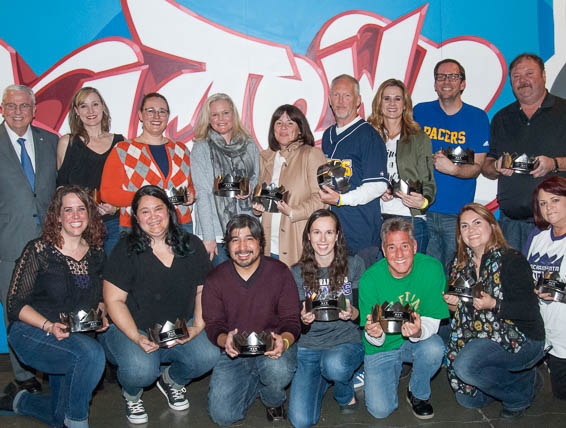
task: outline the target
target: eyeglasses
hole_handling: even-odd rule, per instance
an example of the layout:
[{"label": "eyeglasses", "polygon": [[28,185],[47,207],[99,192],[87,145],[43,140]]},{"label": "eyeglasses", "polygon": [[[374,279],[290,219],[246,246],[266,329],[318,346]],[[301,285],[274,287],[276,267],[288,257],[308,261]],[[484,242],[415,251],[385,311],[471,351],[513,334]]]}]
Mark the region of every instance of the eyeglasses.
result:
[{"label": "eyeglasses", "polygon": [[459,79],[462,79],[463,76],[460,74],[441,74],[439,73],[435,75],[436,82],[437,81],[443,81],[447,80],[451,81],[455,81]]},{"label": "eyeglasses", "polygon": [[153,116],[164,117],[168,115],[169,113],[169,111],[165,109],[159,109],[159,110],[152,108],[145,108],[144,111],[147,115]]},{"label": "eyeglasses", "polygon": [[4,109],[11,112],[17,111],[18,109],[22,112],[30,112],[33,106],[32,105],[27,103],[19,104],[20,105],[13,103],[5,103],[7,104],[3,104]]}]

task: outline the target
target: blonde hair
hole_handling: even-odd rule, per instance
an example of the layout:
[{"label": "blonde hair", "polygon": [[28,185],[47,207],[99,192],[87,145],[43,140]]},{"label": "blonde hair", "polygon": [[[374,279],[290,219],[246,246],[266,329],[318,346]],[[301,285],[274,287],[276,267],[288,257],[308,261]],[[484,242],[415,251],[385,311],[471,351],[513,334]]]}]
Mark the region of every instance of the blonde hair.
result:
[{"label": "blonde hair", "polygon": [[420,126],[413,118],[413,107],[411,98],[408,90],[402,81],[392,78],[385,81],[380,85],[372,102],[372,112],[366,121],[369,123],[376,129],[385,142],[388,138],[388,133],[384,123],[384,118],[383,113],[381,110],[381,103],[384,91],[389,87],[397,87],[401,89],[403,96],[404,107],[401,119],[401,133],[403,142],[408,142],[409,137],[416,134],[421,130]]},{"label": "blonde hair", "polygon": [[[95,88],[91,87],[85,87],[78,90],[73,97],[70,107],[68,120],[70,128],[71,137],[75,135],[81,136],[87,146],[89,142],[89,136],[79,115],[76,111],[81,103],[92,93],[96,94],[99,98],[102,106],[102,117],[101,128],[102,132],[109,132],[111,121],[109,110],[99,91]],[[69,144],[72,144],[72,138],[69,139]]]},{"label": "blonde hair", "polygon": [[196,141],[205,140],[208,136],[209,130],[212,129],[210,125],[210,105],[215,102],[223,100],[227,102],[232,110],[233,118],[233,126],[232,135],[233,137],[239,135],[246,138],[250,136],[249,132],[244,127],[241,121],[237,110],[232,99],[227,94],[221,93],[217,93],[208,97],[200,111],[195,128],[193,139]]}]

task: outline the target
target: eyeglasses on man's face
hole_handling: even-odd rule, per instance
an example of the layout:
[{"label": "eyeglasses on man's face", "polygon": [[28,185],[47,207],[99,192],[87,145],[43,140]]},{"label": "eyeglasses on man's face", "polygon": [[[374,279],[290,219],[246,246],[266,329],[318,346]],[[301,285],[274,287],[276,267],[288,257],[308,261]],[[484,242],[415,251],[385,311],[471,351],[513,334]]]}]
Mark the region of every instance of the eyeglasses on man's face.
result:
[{"label": "eyeglasses on man's face", "polygon": [[444,80],[454,81],[458,80],[462,78],[462,75],[460,74],[447,74],[437,73],[435,76],[435,80],[438,81],[446,81]]},{"label": "eyeglasses on man's face", "polygon": [[4,109],[10,112],[13,112],[18,110],[18,109],[22,112],[28,112],[32,110],[33,105],[26,103],[19,104],[11,103],[4,103],[6,104],[2,104]]}]

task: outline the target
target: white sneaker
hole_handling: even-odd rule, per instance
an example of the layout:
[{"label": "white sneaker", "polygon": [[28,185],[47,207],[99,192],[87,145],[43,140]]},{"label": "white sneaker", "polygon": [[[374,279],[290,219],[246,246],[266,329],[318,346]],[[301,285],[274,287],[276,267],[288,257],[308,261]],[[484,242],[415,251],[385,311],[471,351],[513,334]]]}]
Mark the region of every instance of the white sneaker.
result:
[{"label": "white sneaker", "polygon": [[363,371],[359,373],[354,377],[354,389],[356,390],[360,389],[364,387],[364,382],[365,372]]},{"label": "white sneaker", "polygon": [[131,401],[125,398],[126,408],[126,415],[129,422],[133,424],[142,424],[148,422],[148,416],[143,404],[143,402],[140,398],[136,401]]}]

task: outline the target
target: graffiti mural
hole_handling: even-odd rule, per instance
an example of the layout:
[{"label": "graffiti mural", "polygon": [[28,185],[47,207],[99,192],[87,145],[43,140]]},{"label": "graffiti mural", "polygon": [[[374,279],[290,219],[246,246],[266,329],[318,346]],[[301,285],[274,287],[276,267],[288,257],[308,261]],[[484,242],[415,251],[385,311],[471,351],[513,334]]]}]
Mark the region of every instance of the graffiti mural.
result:
[{"label": "graffiti mural", "polygon": [[[359,79],[363,103],[359,112],[365,117],[369,114],[374,93],[383,80],[393,77],[403,80],[411,90],[414,103],[434,99],[432,68],[439,59],[455,57],[467,68],[467,88],[463,95],[464,101],[484,109],[490,116],[514,99],[507,80],[507,64],[520,52],[531,51],[540,55],[546,62],[547,86],[554,94],[566,96],[566,2],[562,0],[515,0],[512,8],[504,0],[464,2],[445,0],[401,0],[394,2],[377,2],[373,0],[325,1],[288,0],[285,4],[255,0],[197,2],[193,0],[71,0],[56,2],[27,1],[25,6],[44,18],[31,29],[21,28],[17,18],[22,16],[21,4],[3,4],[4,25],[0,29],[0,87],[16,82],[26,84],[36,92],[38,105],[35,124],[61,134],[68,132],[67,117],[69,103],[74,92],[84,86],[95,86],[103,94],[112,114],[112,130],[133,137],[138,133],[137,109],[144,93],[157,90],[168,98],[172,110],[167,133],[170,138],[192,144],[193,128],[203,102],[212,93],[225,92],[231,95],[239,109],[245,124],[262,148],[266,148],[269,118],[277,106],[284,103],[296,104],[304,111],[318,141],[333,119],[327,102],[329,81],[338,74],[349,73]],[[477,201],[487,203],[495,199],[495,183],[479,178],[476,196]],[[0,327],[0,352],[5,344]]]}]

